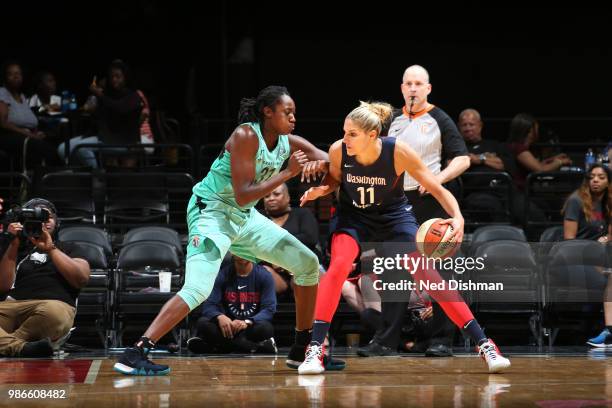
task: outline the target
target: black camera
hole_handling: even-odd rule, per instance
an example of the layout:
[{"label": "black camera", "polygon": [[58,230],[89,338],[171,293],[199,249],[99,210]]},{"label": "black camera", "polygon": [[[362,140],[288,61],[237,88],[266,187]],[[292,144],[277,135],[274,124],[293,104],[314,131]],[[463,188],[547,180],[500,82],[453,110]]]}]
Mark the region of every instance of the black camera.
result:
[{"label": "black camera", "polygon": [[11,223],[18,222],[23,225],[22,235],[25,237],[30,237],[39,238],[42,234],[42,224],[48,222],[51,213],[45,208],[23,208],[17,207],[11,209],[5,213],[3,223],[7,225]]}]

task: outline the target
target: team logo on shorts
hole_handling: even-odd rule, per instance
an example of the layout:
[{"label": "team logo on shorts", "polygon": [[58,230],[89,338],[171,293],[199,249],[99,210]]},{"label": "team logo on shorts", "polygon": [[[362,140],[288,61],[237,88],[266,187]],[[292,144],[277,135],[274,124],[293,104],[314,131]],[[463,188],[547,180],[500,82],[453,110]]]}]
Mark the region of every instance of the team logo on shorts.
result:
[{"label": "team logo on shorts", "polygon": [[200,239],[197,235],[193,237],[192,241],[192,245],[197,248],[198,247],[200,243]]}]

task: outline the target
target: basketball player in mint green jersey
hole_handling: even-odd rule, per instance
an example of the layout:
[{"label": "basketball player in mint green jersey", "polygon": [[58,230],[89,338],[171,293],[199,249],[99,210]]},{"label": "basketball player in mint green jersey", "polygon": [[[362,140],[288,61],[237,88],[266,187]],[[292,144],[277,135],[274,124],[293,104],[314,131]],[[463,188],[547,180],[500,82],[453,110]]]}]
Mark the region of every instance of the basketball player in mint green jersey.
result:
[{"label": "basketball player in mint green jersey", "polygon": [[[155,343],[209,296],[223,258],[228,251],[240,257],[253,261],[262,260],[280,266],[293,273],[295,282],[296,318],[296,344],[292,347],[288,360],[296,367],[304,358],[305,349],[309,342],[313,319],[319,273],[317,256],[288,232],[260,214],[254,207],[259,200],[280,185],[300,173],[306,178],[326,171],[328,167],[328,155],[301,137],[290,134],[295,126],[295,104],[285,87],[271,86],[262,90],[256,99],[242,99],[238,118],[241,123],[233,132],[205,178],[195,186],[187,210],[189,237],[187,252],[185,285],[176,295],[168,301],[140,340],[132,348],[127,348],[114,367],[115,371],[130,375],[164,375],[170,372],[169,366],[155,364],[147,358],[148,351],[154,347]],[[281,165],[289,158],[288,167],[280,172]]]}]

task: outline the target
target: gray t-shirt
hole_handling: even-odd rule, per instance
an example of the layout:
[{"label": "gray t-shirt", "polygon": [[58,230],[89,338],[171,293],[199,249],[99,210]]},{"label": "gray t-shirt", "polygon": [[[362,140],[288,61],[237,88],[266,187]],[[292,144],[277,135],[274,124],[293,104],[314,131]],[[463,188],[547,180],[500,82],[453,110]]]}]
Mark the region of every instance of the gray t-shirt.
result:
[{"label": "gray t-shirt", "polygon": [[603,214],[601,201],[597,201],[593,203],[592,220],[587,222],[582,206],[582,202],[579,196],[575,193],[569,197],[566,206],[564,216],[564,220],[576,221],[578,224],[576,239],[590,239],[595,240],[602,236],[607,234],[608,228],[608,223],[610,218],[610,214]]},{"label": "gray t-shirt", "polygon": [[21,98],[21,103],[17,101],[5,87],[0,87],[0,101],[1,101],[8,105],[8,122],[22,128],[35,129],[38,125],[38,120],[29,106],[27,98],[22,93]]}]

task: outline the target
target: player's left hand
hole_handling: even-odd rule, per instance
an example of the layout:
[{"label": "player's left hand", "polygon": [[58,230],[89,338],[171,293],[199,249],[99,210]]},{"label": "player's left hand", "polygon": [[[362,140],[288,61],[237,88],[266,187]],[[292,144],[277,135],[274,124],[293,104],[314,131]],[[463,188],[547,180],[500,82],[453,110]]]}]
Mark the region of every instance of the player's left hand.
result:
[{"label": "player's left hand", "polygon": [[301,182],[305,182],[310,183],[312,177],[313,181],[320,176],[328,172],[329,168],[329,162],[322,160],[313,160],[315,161],[310,161],[306,163],[303,167],[302,172]]},{"label": "player's left hand", "polygon": [[442,224],[450,224],[452,231],[449,239],[459,244],[462,242],[464,233],[464,218],[450,218],[444,220],[439,223]]}]

